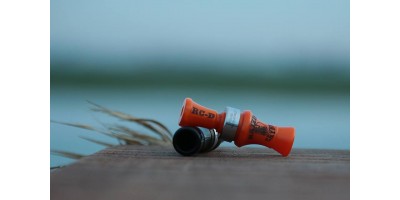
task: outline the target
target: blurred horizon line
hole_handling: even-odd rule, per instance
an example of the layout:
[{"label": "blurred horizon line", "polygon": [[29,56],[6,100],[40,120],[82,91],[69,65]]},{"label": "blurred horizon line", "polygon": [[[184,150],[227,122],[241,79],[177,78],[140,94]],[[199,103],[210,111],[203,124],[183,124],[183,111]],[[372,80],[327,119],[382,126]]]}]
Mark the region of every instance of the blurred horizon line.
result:
[{"label": "blurred horizon line", "polygon": [[109,66],[110,71],[102,70],[92,70],[85,68],[82,70],[70,69],[62,67],[55,68],[51,67],[50,73],[51,81],[51,87],[109,88],[162,88],[171,87],[177,89],[202,88],[218,89],[233,88],[251,90],[258,90],[262,91],[273,90],[293,92],[314,92],[333,93],[349,95],[350,89],[350,70],[338,69],[309,70],[305,70],[300,67],[291,69],[286,68],[279,71],[266,69],[262,70],[238,70],[236,67],[232,68],[191,67],[186,69],[178,68],[172,68],[167,65],[163,65],[165,66],[136,68],[115,71],[112,66]]}]

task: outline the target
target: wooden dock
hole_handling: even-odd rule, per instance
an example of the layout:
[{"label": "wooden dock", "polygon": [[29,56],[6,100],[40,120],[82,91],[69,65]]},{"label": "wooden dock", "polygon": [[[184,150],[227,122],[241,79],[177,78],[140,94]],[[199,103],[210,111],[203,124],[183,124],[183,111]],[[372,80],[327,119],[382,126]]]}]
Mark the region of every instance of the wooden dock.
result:
[{"label": "wooden dock", "polygon": [[176,153],[173,148],[164,147],[132,146],[120,146],[104,150],[90,156],[86,157],[71,165],[51,172],[51,200],[106,200],[133,199],[137,200],[148,199],[178,200],[183,199],[198,200],[221,199],[235,200],[256,199],[284,199],[309,200],[350,199],[350,152],[343,150],[318,150],[294,149],[289,157],[283,158],[270,149],[262,148],[219,148],[209,153],[191,157],[183,157]]}]

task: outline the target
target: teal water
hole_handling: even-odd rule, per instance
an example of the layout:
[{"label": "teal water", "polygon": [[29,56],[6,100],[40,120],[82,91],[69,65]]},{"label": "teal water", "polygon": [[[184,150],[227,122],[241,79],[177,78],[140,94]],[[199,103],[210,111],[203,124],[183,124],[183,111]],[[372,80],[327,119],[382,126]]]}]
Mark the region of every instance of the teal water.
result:
[{"label": "teal water", "polygon": [[[349,149],[350,145],[350,99],[348,93],[333,93],[321,91],[317,92],[285,92],[236,89],[202,88],[170,88],[166,87],[156,88],[139,88],[129,89],[129,87],[108,89],[94,88],[64,87],[58,86],[51,88],[51,119],[66,122],[77,122],[101,127],[101,123],[107,124],[122,123],[129,126],[129,123],[119,121],[101,114],[90,111],[90,105],[85,101],[89,100],[114,110],[121,111],[139,117],[156,119],[163,123],[173,132],[179,127],[178,122],[180,111],[184,98],[189,97],[201,104],[222,112],[226,106],[235,107],[244,110],[252,110],[255,115],[264,122],[280,126],[294,126],[296,129],[295,148]],[[104,147],[83,140],[78,136],[84,136],[117,143],[114,139],[103,136],[93,132],[63,125],[51,123],[51,149],[63,150],[85,154],[94,153]],[[65,165],[74,161],[58,156],[51,155],[51,166]],[[142,127],[131,126],[131,128],[144,131]],[[235,146],[225,142],[224,146]]]}]

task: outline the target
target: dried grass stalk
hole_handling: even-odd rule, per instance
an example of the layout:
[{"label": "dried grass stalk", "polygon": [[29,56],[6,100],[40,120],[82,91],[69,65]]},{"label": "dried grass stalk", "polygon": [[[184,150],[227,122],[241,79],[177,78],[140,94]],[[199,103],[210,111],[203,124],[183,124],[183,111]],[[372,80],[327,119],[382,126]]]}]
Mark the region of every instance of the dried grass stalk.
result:
[{"label": "dried grass stalk", "polygon": [[[143,126],[158,137],[157,137],[131,129],[125,126],[117,124],[111,125],[106,125],[100,122],[103,127],[101,128],[94,127],[90,125],[78,123],[62,122],[51,120],[51,122],[69,126],[75,127],[92,131],[117,139],[120,144],[113,144],[95,139],[82,136],[79,137],[87,141],[101,145],[105,147],[110,147],[118,145],[160,145],[164,146],[172,144],[172,134],[166,126],[159,122],[153,119],[138,118],[118,111],[114,111],[89,101],[88,101],[93,107],[90,109],[93,111],[103,113],[121,120],[132,122],[137,125]],[[83,155],[66,151],[55,150],[51,150],[52,154],[69,158],[76,159],[80,159],[86,155]]]},{"label": "dried grass stalk", "polygon": [[166,126],[161,123],[157,121],[152,119],[138,118],[132,116],[118,111],[114,111],[99,105],[89,101],[88,102],[94,106],[91,110],[104,113],[122,120],[133,122],[138,124],[146,128],[159,135],[163,140],[167,142],[171,142],[172,140],[172,134]]},{"label": "dried grass stalk", "polygon": [[59,155],[60,156],[69,158],[74,159],[80,159],[86,155],[84,155],[76,153],[69,152],[65,151],[57,150],[51,150],[51,153],[55,155]]}]

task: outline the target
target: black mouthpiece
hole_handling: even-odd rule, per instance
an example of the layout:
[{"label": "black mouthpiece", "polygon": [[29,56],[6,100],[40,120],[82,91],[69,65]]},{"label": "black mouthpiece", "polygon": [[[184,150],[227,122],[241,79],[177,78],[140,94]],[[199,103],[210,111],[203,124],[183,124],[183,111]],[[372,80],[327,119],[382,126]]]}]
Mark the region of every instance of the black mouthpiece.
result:
[{"label": "black mouthpiece", "polygon": [[198,153],[207,152],[217,148],[222,141],[219,140],[218,133],[213,129],[208,129],[197,127],[183,127],[178,129],[175,133],[173,137],[173,145],[176,151],[181,154],[185,156],[190,156]]},{"label": "black mouthpiece", "polygon": [[181,154],[185,156],[188,156],[199,153],[202,145],[202,135],[199,130],[193,127],[182,127],[175,132],[173,139],[173,145],[176,151]]}]

